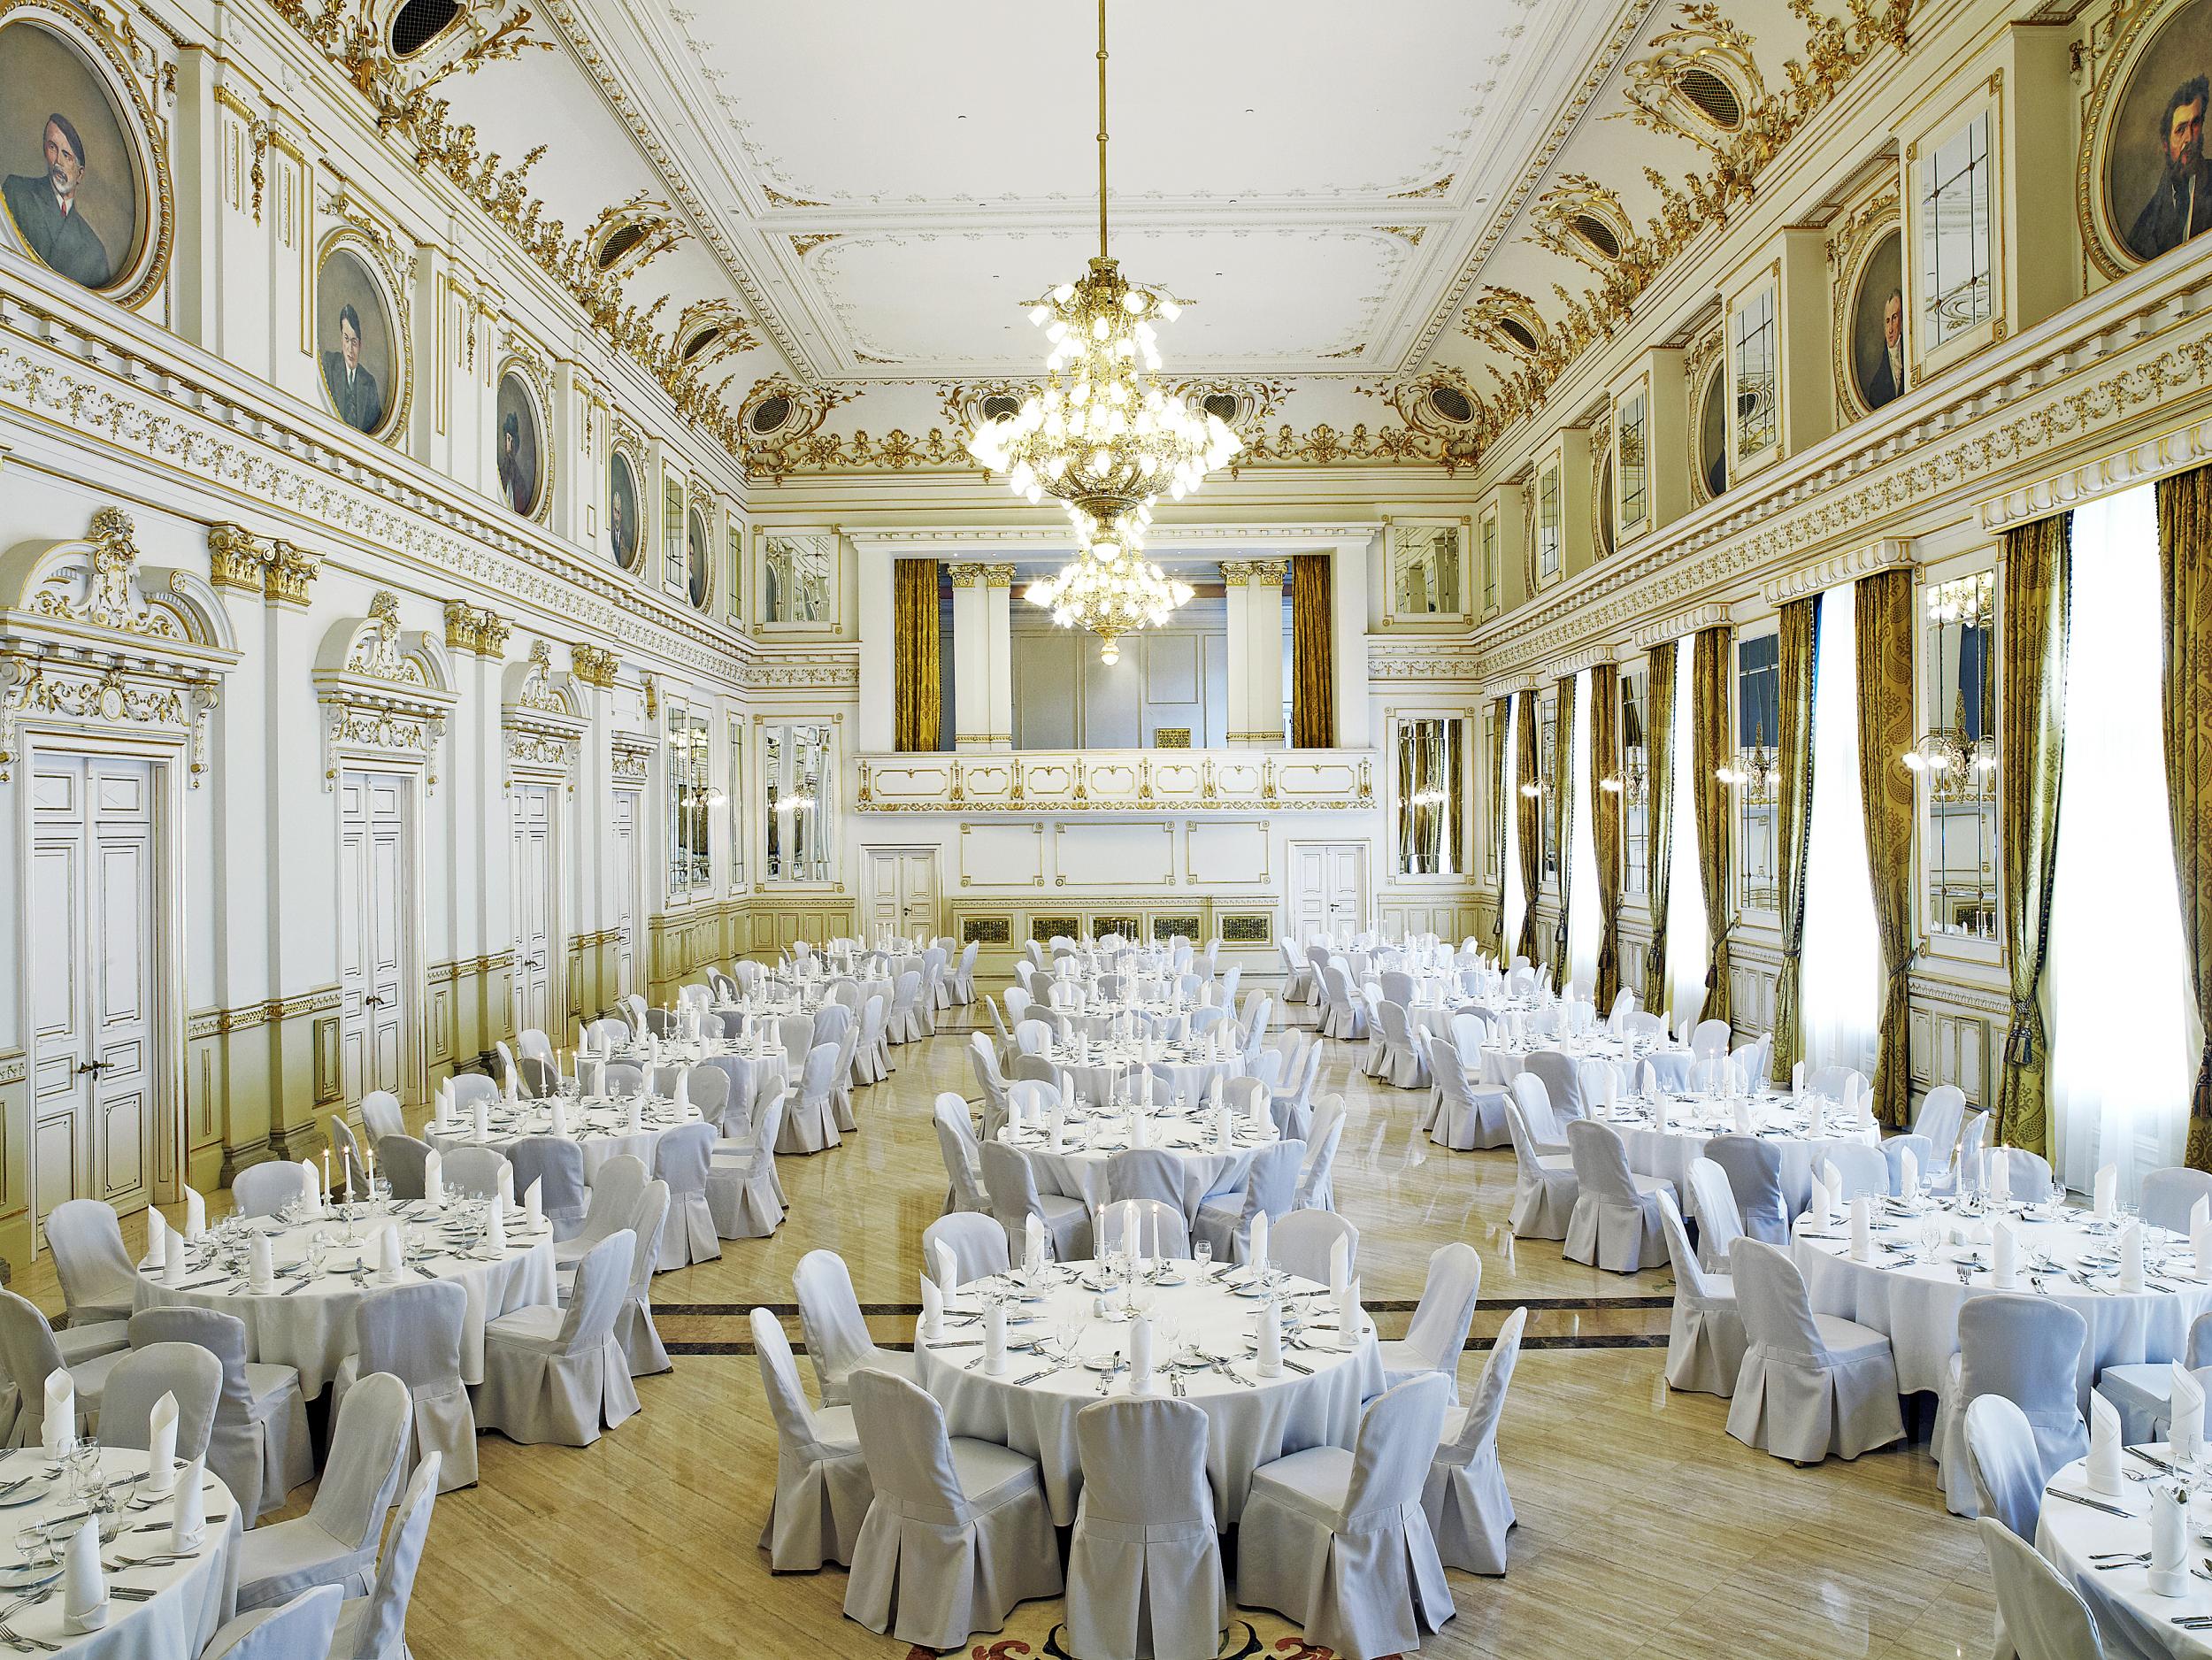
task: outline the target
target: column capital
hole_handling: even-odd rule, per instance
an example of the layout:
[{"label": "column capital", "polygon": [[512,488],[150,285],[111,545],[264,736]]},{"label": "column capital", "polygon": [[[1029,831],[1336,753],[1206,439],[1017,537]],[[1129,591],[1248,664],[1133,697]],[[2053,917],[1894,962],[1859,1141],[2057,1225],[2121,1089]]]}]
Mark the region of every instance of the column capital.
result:
[{"label": "column capital", "polygon": [[1015,567],[1011,563],[992,563],[981,566],[987,587],[996,588],[1010,588],[1014,581]]},{"label": "column capital", "polygon": [[310,587],[320,570],[320,557],[280,539],[273,543],[265,586],[265,597],[270,603],[289,603],[303,608],[310,603]]},{"label": "column capital", "polygon": [[320,557],[282,539],[265,542],[238,524],[224,522],[211,526],[208,532],[211,583],[260,595],[265,602],[304,607],[310,603],[310,588],[320,568]]},{"label": "column capital", "polygon": [[572,670],[578,680],[601,689],[611,688],[614,684],[618,665],[618,655],[611,649],[580,643],[571,647]]},{"label": "column capital", "polygon": [[445,603],[446,644],[450,649],[497,658],[503,656],[503,648],[512,626],[511,620],[501,618],[488,609],[461,601],[449,601]]},{"label": "column capital", "polygon": [[972,562],[953,562],[948,566],[951,586],[956,589],[976,588],[984,585],[984,577],[987,567],[983,564]]}]

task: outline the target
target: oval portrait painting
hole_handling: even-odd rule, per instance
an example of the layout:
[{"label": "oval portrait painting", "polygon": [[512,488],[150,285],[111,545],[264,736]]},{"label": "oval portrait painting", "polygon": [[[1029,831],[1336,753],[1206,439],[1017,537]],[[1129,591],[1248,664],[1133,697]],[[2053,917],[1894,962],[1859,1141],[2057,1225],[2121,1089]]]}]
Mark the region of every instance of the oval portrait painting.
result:
[{"label": "oval portrait painting", "polygon": [[1850,312],[1848,350],[1853,388],[1860,405],[1870,412],[1880,409],[1906,389],[1905,308],[1901,289],[1901,233],[1893,230],[1885,234],[1874,246],[1861,271]]},{"label": "oval portrait painting", "polygon": [[627,570],[634,564],[641,541],[635,473],[627,453],[617,449],[611,457],[607,489],[606,519],[608,552],[617,565]]},{"label": "oval portrait painting", "polygon": [[334,412],[349,426],[372,436],[386,437],[396,427],[402,403],[403,358],[387,290],[366,258],[351,248],[335,245],[326,253],[318,273],[315,319],[315,350],[325,394]]},{"label": "oval portrait painting", "polygon": [[2124,250],[2137,261],[2149,261],[2212,228],[2212,171],[2208,170],[2204,140],[2208,107],[2212,102],[2212,0],[2189,0],[2168,12],[2146,37],[2141,49],[2124,63],[2108,109],[2101,146],[2105,219]]},{"label": "oval portrait painting", "polygon": [[152,197],[135,118],[127,112],[107,75],[81,46],[39,19],[19,18],[0,25],[0,195],[17,243],[42,265],[87,288],[112,296],[139,282],[152,214]]},{"label": "oval portrait painting", "polygon": [[535,400],[521,375],[511,370],[501,375],[496,396],[496,434],[497,480],[501,496],[516,512],[534,518],[541,500],[541,434]]},{"label": "oval portrait painting", "polygon": [[695,508],[689,512],[687,519],[687,579],[688,599],[695,608],[705,609],[711,589],[712,559],[711,542],[705,517]]},{"label": "oval portrait painting", "polygon": [[1718,497],[1727,487],[1725,376],[1717,365],[1708,380],[1700,404],[1696,440],[1696,453],[1700,480],[1708,496]]}]

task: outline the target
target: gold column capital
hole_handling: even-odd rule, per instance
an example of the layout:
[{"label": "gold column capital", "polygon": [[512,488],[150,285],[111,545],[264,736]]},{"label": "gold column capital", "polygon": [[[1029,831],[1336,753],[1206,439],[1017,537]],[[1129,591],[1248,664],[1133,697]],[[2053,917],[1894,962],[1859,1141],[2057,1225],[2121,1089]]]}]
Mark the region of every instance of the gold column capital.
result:
[{"label": "gold column capital", "polygon": [[242,526],[226,522],[211,526],[207,536],[211,565],[210,580],[217,588],[233,588],[257,595],[265,594],[271,550]]},{"label": "gold column capital", "polygon": [[447,647],[495,658],[503,657],[503,649],[512,626],[511,619],[503,619],[488,608],[476,606],[463,601],[448,601],[444,608]]},{"label": "gold column capital", "polygon": [[984,585],[985,574],[989,567],[980,563],[968,562],[955,562],[949,565],[950,584],[956,589],[978,588]]},{"label": "gold column capital", "polygon": [[309,604],[311,585],[320,571],[321,557],[280,539],[273,542],[265,574],[264,595],[268,603],[294,604],[303,608]]},{"label": "gold column capital", "polygon": [[1014,565],[1010,563],[995,563],[981,566],[987,584],[990,588],[1010,588],[1014,580]]},{"label": "gold column capital", "polygon": [[1248,580],[1262,585],[1280,587],[1288,576],[1289,565],[1286,557],[1255,559],[1248,563]]},{"label": "gold column capital", "polygon": [[616,653],[610,649],[584,644],[575,644],[571,649],[572,672],[578,680],[588,685],[603,689],[611,688],[614,684],[619,661]]}]

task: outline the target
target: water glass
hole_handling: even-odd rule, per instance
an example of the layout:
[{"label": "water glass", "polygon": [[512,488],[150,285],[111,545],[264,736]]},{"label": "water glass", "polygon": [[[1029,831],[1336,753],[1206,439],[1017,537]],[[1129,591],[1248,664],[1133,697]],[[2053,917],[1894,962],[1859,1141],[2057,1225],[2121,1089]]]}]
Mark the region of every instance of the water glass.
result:
[{"label": "water glass", "polygon": [[1202,1239],[1194,1245],[1194,1258],[1197,1273],[1202,1276],[1208,1272],[1212,1261],[1213,1249],[1210,1241]]}]

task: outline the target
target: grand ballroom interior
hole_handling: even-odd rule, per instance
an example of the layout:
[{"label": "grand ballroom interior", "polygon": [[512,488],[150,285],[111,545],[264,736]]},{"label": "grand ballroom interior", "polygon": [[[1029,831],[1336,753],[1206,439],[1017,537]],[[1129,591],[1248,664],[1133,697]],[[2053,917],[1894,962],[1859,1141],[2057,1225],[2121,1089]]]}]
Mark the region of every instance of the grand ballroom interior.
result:
[{"label": "grand ballroom interior", "polygon": [[0,1654],[135,1660],[749,1656],[1202,1660],[1586,1656],[2212,1659],[2212,0],[986,0],[687,6],[675,0],[0,0]]}]

